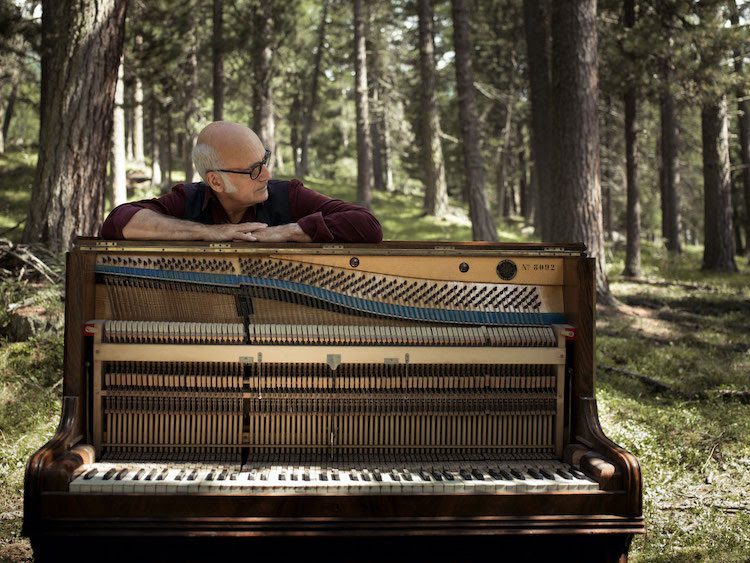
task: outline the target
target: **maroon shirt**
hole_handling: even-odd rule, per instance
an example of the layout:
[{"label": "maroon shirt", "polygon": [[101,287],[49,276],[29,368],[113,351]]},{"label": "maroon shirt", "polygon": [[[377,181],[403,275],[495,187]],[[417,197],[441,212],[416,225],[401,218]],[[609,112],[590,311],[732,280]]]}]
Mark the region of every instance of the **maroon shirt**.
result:
[{"label": "maroon shirt", "polygon": [[[377,243],[382,241],[382,229],[376,218],[366,209],[360,206],[329,197],[304,187],[301,181],[294,179],[289,182],[288,192],[290,213],[303,231],[315,242],[334,242]],[[106,219],[101,230],[101,236],[106,239],[123,239],[123,229],[134,215],[141,209],[150,209],[158,213],[179,218],[185,217],[186,195],[183,184],[177,184],[169,193],[158,198],[123,204],[115,208]],[[211,198],[215,200],[211,206],[211,217],[214,224],[230,223],[229,218],[212,189],[206,188],[204,197],[203,210],[207,207]],[[255,222],[255,206],[249,206],[240,222]]]}]

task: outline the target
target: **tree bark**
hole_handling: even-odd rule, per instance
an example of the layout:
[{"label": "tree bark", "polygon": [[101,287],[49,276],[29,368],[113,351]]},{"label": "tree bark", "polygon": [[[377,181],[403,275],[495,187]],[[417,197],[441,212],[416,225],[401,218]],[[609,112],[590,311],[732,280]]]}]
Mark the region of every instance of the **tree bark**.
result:
[{"label": "tree bark", "polygon": [[325,45],[326,30],[329,4],[329,0],[324,0],[321,12],[321,16],[318,27],[317,42],[310,78],[310,88],[304,90],[303,98],[302,121],[299,146],[300,150],[299,161],[296,174],[299,178],[303,178],[309,173],[309,142],[313,124],[314,112],[318,102],[318,85]]},{"label": "tree bark", "polygon": [[271,85],[275,50],[273,42],[273,16],[274,2],[262,2],[255,10],[253,19],[255,28],[251,42],[253,79],[252,86],[253,128],[266,149],[270,150],[272,155],[267,167],[272,168],[275,154],[275,133],[274,102]]},{"label": "tree bark", "polygon": [[[750,255],[750,105],[745,90],[740,86],[736,89],[737,101],[738,135],[740,163],[740,175],[744,200],[745,253]],[[743,47],[747,50],[747,40],[743,45],[737,46],[733,49],[734,67],[735,72],[738,76],[742,76],[744,63]],[[738,10],[735,0],[730,0],[730,20],[733,26],[738,27],[740,23]],[[740,227],[738,223],[736,231],[740,232]]]},{"label": "tree bark", "polygon": [[119,66],[115,97],[115,103],[113,119],[114,119],[110,168],[112,183],[112,202],[115,207],[127,202],[126,152],[126,144],[124,98],[124,65],[122,61]]},{"label": "tree bark", "polygon": [[[637,180],[637,127],[636,123],[637,101],[637,92],[635,84],[635,77],[629,76],[626,90],[623,97],[624,105],[624,124],[626,163],[626,182],[627,202],[626,225],[627,232],[626,239],[626,254],[623,275],[631,277],[639,277],[641,273],[641,260],[640,243],[641,221],[640,196],[639,187]],[[628,29],[632,29],[635,24],[635,0],[624,0],[623,24]],[[634,55],[626,52],[631,72],[636,63]]]},{"label": "tree bark", "polygon": [[193,6],[188,8],[188,28],[185,40],[187,44],[187,52],[183,67],[183,73],[186,83],[182,91],[184,96],[183,117],[185,134],[182,146],[183,168],[185,172],[185,182],[193,182],[194,168],[192,157],[192,150],[197,132],[198,105],[197,101],[198,89],[198,65],[197,61],[198,39],[196,14]]},{"label": "tree bark", "polygon": [[679,207],[677,191],[677,152],[678,148],[677,127],[675,116],[675,102],[671,87],[671,73],[668,60],[663,63],[662,80],[662,91],[660,97],[661,158],[660,181],[662,221],[662,234],[667,250],[677,254],[681,253],[681,244],[679,234]]},{"label": "tree bark", "polygon": [[162,152],[165,164],[162,168],[166,170],[166,175],[164,187],[169,188],[173,182],[172,177],[173,163],[173,134],[174,134],[171,110],[171,106],[168,105],[165,109],[166,123],[165,132],[163,137],[164,149]]},{"label": "tree bark", "polygon": [[354,46],[356,123],[358,172],[357,179],[357,199],[359,203],[367,207],[371,206],[373,183],[372,142],[370,134],[370,125],[365,35],[365,20],[362,0],[354,0]]},{"label": "tree bark", "polygon": [[704,197],[704,226],[705,234],[703,263],[702,268],[706,270],[732,272],[737,272],[737,267],[734,258],[732,223],[731,185],[728,139],[727,99],[723,97],[717,104],[704,103],[701,112],[701,122],[703,153]]},{"label": "tree bark", "polygon": [[224,89],[223,44],[223,0],[213,0],[213,24],[212,47],[212,65],[213,119],[215,121],[223,120]]},{"label": "tree bark", "polygon": [[518,143],[517,150],[519,173],[519,180],[518,187],[520,210],[520,215],[526,219],[530,218],[530,208],[528,194],[527,174],[526,155],[526,148],[523,131],[523,125],[520,121],[517,126],[517,141]]},{"label": "tree bark", "polygon": [[440,120],[437,96],[437,83],[435,65],[432,0],[418,0],[420,68],[422,103],[420,115],[423,138],[421,149],[424,172],[425,195],[423,205],[423,210],[425,214],[441,218],[447,214],[448,196],[444,160],[440,135]]},{"label": "tree bark", "polygon": [[552,3],[552,83],[556,93],[552,105],[554,130],[556,134],[555,159],[553,182],[563,188],[557,203],[557,213],[552,215],[553,234],[558,242],[584,242],[591,256],[596,258],[596,287],[600,302],[612,302],[606,274],[602,220],[597,103],[598,90],[597,65],[596,0],[578,0]]},{"label": "tree bark", "polygon": [[524,25],[527,48],[530,106],[531,155],[533,163],[533,175],[535,187],[533,195],[535,202],[537,232],[544,241],[552,240],[552,217],[557,196],[551,180],[552,170],[552,143],[554,136],[551,126],[552,87],[550,73],[550,54],[549,5],[547,0],[524,0]]},{"label": "tree bark", "polygon": [[480,145],[480,126],[477,113],[472,62],[471,58],[472,46],[470,37],[469,16],[463,0],[452,0],[453,29],[455,56],[455,62],[461,136],[463,148],[464,166],[467,185],[464,192],[467,196],[472,226],[472,235],[474,240],[497,241],[496,229],[486,202],[485,189],[485,174]]},{"label": "tree bark", "polygon": [[145,165],[144,142],[143,107],[143,89],[140,77],[136,76],[134,82],[134,97],[133,120],[133,156],[136,163],[141,167]]},{"label": "tree bark", "polygon": [[152,98],[149,107],[150,136],[151,158],[151,185],[154,187],[161,187],[162,181],[162,168],[160,142],[159,126],[160,121],[157,114],[157,104],[156,100]]},{"label": "tree bark", "polygon": [[9,94],[3,118],[2,129],[0,136],[0,153],[4,153],[5,149],[5,143],[7,143],[10,124],[13,116],[17,96],[18,84],[17,79],[12,85],[10,94]]},{"label": "tree bark", "polygon": [[103,215],[107,164],[112,135],[114,100],[118,68],[122,52],[127,0],[80,0],[75,3],[44,0],[42,4],[42,101],[39,154],[30,207],[23,236],[23,241],[45,243],[52,251],[65,251],[75,235],[95,235]]}]

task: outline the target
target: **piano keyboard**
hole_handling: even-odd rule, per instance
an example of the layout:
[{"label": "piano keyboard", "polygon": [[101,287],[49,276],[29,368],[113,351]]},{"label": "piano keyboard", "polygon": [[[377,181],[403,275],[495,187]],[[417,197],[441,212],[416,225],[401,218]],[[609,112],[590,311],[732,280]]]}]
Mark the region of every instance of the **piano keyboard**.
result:
[{"label": "piano keyboard", "polygon": [[243,466],[229,465],[122,463],[95,463],[83,466],[70,484],[70,493],[87,494],[251,494],[259,493],[287,494],[376,494],[463,493],[472,494],[505,493],[593,492],[599,490],[598,484],[578,470],[560,461],[545,461],[453,463],[368,467],[357,464],[332,464],[324,466],[247,464]]}]

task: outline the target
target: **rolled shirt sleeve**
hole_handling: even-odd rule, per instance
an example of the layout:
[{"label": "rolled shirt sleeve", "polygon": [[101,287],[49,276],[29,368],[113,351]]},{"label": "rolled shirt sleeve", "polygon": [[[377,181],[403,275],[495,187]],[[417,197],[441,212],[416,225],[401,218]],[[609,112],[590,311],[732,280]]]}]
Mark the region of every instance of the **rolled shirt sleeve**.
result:
[{"label": "rolled shirt sleeve", "polygon": [[111,211],[102,226],[101,237],[106,239],[117,240],[124,239],[122,231],[135,214],[142,209],[150,209],[158,213],[179,218],[184,218],[186,194],[181,183],[172,188],[172,191],[158,198],[122,204]]},{"label": "rolled shirt sleeve", "polygon": [[315,242],[380,243],[383,237],[381,225],[371,212],[364,207],[329,197],[304,187],[301,181],[295,179],[290,181],[289,190],[290,211],[303,231]]}]

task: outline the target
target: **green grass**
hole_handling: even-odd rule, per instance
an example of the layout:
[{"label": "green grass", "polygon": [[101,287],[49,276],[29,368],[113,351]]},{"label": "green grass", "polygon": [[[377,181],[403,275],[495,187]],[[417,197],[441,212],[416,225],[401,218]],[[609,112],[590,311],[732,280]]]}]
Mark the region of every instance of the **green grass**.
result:
[{"label": "green grass", "polygon": [[[596,350],[598,365],[620,368],[652,377],[685,394],[701,393],[701,400],[687,400],[660,394],[629,377],[599,370],[597,376],[597,396],[602,425],[609,436],[637,456],[643,469],[646,534],[635,539],[631,551],[631,561],[748,561],[750,552],[750,406],[720,398],[721,390],[750,390],[750,271],[745,260],[739,260],[740,274],[708,274],[700,271],[702,248],[688,246],[680,257],[671,257],[660,246],[643,243],[643,278],[635,281],[622,278],[623,252],[608,249],[608,267],[612,290],[623,305],[619,310],[602,310],[598,316]],[[0,519],[0,560],[17,560],[29,556],[27,541],[19,538],[23,467],[28,456],[51,436],[59,416],[62,345],[59,332],[45,332],[24,343],[0,342],[0,513],[7,515]],[[373,210],[382,222],[387,240],[471,240],[465,208],[455,202],[449,221],[422,216],[419,195],[374,193]],[[5,163],[21,159],[10,154],[0,170],[0,225],[12,226],[25,215],[26,201],[16,185],[7,183],[11,168],[19,178],[34,176],[30,162],[23,173]],[[60,305],[56,291],[4,279],[1,307],[31,297],[33,303],[59,315]],[[352,182],[333,183],[310,178],[305,185],[329,195],[353,201],[355,192]],[[503,241],[529,240],[520,222],[497,230]],[[0,330],[7,321],[7,312],[0,311]]]},{"label": "green grass", "polygon": [[17,149],[8,149],[4,154],[0,154],[0,233],[0,237],[8,238],[14,241],[19,240],[23,230],[22,224],[11,231],[8,230],[25,220],[31,196],[31,187],[33,183],[37,154]]}]

